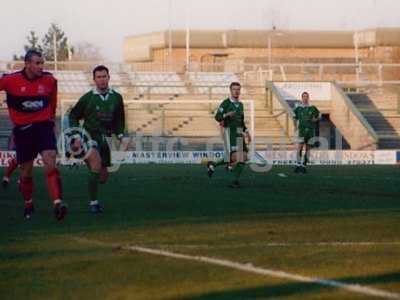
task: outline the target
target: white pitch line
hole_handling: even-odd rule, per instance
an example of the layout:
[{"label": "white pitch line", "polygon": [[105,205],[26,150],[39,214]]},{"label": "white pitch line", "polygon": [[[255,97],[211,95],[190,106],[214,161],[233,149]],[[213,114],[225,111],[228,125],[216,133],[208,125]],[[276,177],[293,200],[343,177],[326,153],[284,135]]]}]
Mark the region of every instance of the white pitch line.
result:
[{"label": "white pitch line", "polygon": [[285,247],[318,246],[338,246],[336,247],[347,246],[400,246],[400,241],[388,242],[348,242],[333,241],[329,242],[310,242],[288,243],[273,242],[269,243],[243,243],[221,244],[217,245],[201,244],[149,244],[144,246],[148,247],[171,248],[191,248],[218,249],[231,248],[254,247]]},{"label": "white pitch line", "polygon": [[400,299],[400,294],[377,289],[355,284],[349,284],[333,280],[327,280],[314,277],[309,277],[277,270],[267,269],[259,267],[256,267],[249,263],[245,264],[227,260],[203,256],[196,256],[176,253],[168,251],[149,248],[138,246],[123,246],[113,243],[106,243],[99,241],[82,238],[72,238],[77,242],[101,246],[114,247],[124,250],[161,256],[192,261],[197,261],[209,264],[221,266],[250,273],[269,276],[277,278],[282,278],[300,282],[315,283],[324,286],[334,287],[365,295],[389,299]]},{"label": "white pitch line", "polygon": [[123,246],[121,249],[160,256],[193,261],[197,261],[215,265],[227,267],[233,269],[261,275],[265,275],[278,278],[282,278],[302,282],[314,283],[326,286],[334,287],[361,294],[389,299],[400,299],[400,294],[381,290],[355,284],[348,284],[333,280],[328,280],[304,276],[287,272],[256,267],[250,264],[244,264],[226,260],[202,256],[195,256],[148,248],[137,246]]}]

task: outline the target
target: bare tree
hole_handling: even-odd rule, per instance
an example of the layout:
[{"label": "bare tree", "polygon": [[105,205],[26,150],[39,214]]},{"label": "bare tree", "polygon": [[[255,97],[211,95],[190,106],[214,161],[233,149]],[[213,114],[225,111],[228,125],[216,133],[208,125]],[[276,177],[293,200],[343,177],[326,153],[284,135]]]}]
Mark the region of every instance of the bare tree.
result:
[{"label": "bare tree", "polygon": [[[42,45],[40,43],[40,39],[37,35],[35,31],[31,30],[33,31],[30,31],[28,36],[26,36],[27,44],[24,45],[24,49],[25,53],[29,50],[33,49],[34,50],[42,51],[43,49]],[[13,60],[23,60],[25,54],[19,55],[19,56],[15,54],[14,53]]]},{"label": "bare tree", "polygon": [[76,61],[98,61],[103,60],[103,56],[102,56],[100,48],[88,42],[81,42],[74,46],[74,53],[72,59]]}]

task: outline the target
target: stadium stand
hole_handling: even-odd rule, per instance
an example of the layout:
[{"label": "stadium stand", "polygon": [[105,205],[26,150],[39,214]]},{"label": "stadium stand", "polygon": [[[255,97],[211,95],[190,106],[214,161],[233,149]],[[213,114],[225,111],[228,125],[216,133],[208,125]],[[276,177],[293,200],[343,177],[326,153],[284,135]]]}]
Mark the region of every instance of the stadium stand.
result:
[{"label": "stadium stand", "polygon": [[12,124],[9,118],[8,113],[5,107],[1,107],[3,108],[0,108],[0,150],[7,150],[8,146],[9,137],[11,133],[12,129]]},{"label": "stadium stand", "polygon": [[365,92],[355,93],[349,93],[349,97],[358,109],[376,132],[379,138],[379,143],[378,145],[379,149],[385,149],[400,148],[400,115],[398,107],[398,96],[392,91],[382,88],[368,88]]},{"label": "stadium stand", "polygon": [[81,71],[56,71],[52,73],[58,79],[58,88],[60,93],[71,94],[82,94],[88,91],[91,87],[90,82],[85,72]]},{"label": "stadium stand", "polygon": [[226,72],[188,72],[188,79],[192,85],[196,94],[210,94],[225,95],[230,93],[228,87],[230,83],[235,81],[239,81],[239,79],[234,73]]},{"label": "stadium stand", "polygon": [[128,75],[130,82],[134,89],[134,94],[142,96],[150,94],[165,95],[184,95],[188,93],[185,83],[176,72],[129,72]]},{"label": "stadium stand", "polygon": [[129,81],[127,78],[127,76],[125,73],[115,72],[111,70],[110,73],[110,86],[117,91],[122,94],[126,94],[128,93]]},{"label": "stadium stand", "polygon": [[[243,83],[242,100],[255,100],[255,136],[257,141],[268,140],[278,145],[281,139],[286,139],[285,145],[289,148],[293,147],[292,139],[294,134],[290,124],[290,115],[285,107],[271,109],[272,105],[265,87],[271,75],[266,64],[259,64],[258,66],[252,65],[247,72],[245,67],[242,72],[225,71],[211,72],[189,72],[183,73],[159,71],[131,71],[136,69],[123,64],[111,69],[111,86],[123,94],[125,100],[143,99],[156,100],[173,100],[178,97],[187,100],[221,100],[229,95],[228,85],[234,80]],[[336,64],[331,57],[328,64],[319,64],[321,60],[311,64],[303,64],[297,63],[272,66],[274,78],[283,81],[299,81],[310,82],[330,80],[338,80],[344,90],[357,91],[348,94],[351,101],[365,119],[358,123],[360,128],[369,124],[378,137],[378,149],[400,148],[400,112],[399,92],[394,79],[398,79],[395,66],[364,65],[360,74],[361,85],[357,86],[354,66],[347,61],[343,64]],[[150,135],[158,130],[164,137],[184,137],[200,140],[207,137],[220,137],[219,128],[213,120],[214,108],[196,103],[179,107],[149,107],[145,109],[129,104],[126,109],[129,132]],[[76,99],[93,86],[89,67],[79,69],[53,71],[59,83],[60,100],[67,99]],[[346,125],[340,120],[334,117],[342,109],[350,109],[339,92],[336,96],[338,101],[333,108],[328,100],[317,104],[321,111],[329,117],[332,113],[331,124],[341,126],[343,136],[351,136],[350,131],[346,134]],[[388,74],[395,77],[382,77],[388,81],[387,86],[379,85],[379,69],[383,70],[382,75]],[[10,126],[1,122],[0,131],[4,136],[9,134]],[[12,63],[5,63],[6,69],[0,72],[13,72]],[[1,93],[0,100],[5,100],[4,93]],[[8,119],[4,110],[3,119]],[[352,107],[351,114],[356,114]]]}]

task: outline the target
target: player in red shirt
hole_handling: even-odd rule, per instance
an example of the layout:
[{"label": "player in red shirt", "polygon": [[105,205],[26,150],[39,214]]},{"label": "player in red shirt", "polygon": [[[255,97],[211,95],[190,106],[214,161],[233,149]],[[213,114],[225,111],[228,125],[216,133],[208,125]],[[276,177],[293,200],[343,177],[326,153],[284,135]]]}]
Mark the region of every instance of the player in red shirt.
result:
[{"label": "player in red shirt", "polygon": [[3,76],[0,80],[0,90],[5,90],[7,97],[7,104],[11,120],[15,126],[13,129],[14,140],[16,148],[17,161],[21,169],[19,188],[25,201],[24,216],[27,219],[31,218],[34,208],[32,199],[33,189],[32,170],[33,172],[33,163],[38,154],[41,154],[43,161],[49,193],[54,205],[54,214],[57,220],[62,220],[67,212],[67,207],[62,200],[62,192],[61,177],[56,165],[57,144],[54,129],[54,121],[57,103],[57,80],[49,73],[43,71],[44,61],[41,53],[35,50],[29,50],[25,56],[25,66],[23,70],[15,73]]}]

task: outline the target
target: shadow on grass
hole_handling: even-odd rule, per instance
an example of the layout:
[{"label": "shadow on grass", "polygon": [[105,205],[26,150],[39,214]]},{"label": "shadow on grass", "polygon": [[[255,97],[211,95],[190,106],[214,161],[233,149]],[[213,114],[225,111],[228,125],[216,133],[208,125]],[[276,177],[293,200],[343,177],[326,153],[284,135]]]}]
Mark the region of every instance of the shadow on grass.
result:
[{"label": "shadow on grass", "polygon": [[[229,181],[223,171],[210,181],[202,166],[136,165],[121,167],[120,172],[111,176],[108,184],[101,187],[101,201],[106,209],[102,216],[89,215],[86,180],[88,171],[83,167],[76,171],[72,171],[62,168],[66,200],[69,205],[69,214],[64,222],[55,222],[52,216],[51,203],[47,194],[47,188],[42,176],[43,170],[35,169],[35,180],[36,186],[34,194],[36,213],[28,223],[22,217],[23,205],[15,182],[5,191],[0,191],[0,242],[14,243],[16,238],[81,233],[97,233],[161,225],[212,223],[217,224],[271,218],[275,215],[299,215],[314,216],[321,213],[335,217],[345,215],[383,214],[399,210],[400,206],[393,182],[380,181],[375,183],[374,178],[390,176],[397,179],[400,170],[375,166],[361,169],[344,167],[327,169],[315,167],[311,175],[282,179],[275,174],[279,170],[287,173],[291,172],[291,167],[280,167],[269,174],[253,174],[247,171],[243,179],[245,188],[238,190],[231,190],[226,186]],[[348,181],[339,181],[343,173],[349,176],[364,175],[372,178],[353,184],[350,191]],[[317,180],[327,172],[336,179],[329,183],[318,181],[310,186],[310,191],[304,191],[304,185]],[[377,189],[385,192],[381,194],[376,193]],[[374,171],[374,176],[369,175]]]},{"label": "shadow on grass", "polygon": [[[335,290],[336,288],[313,283],[292,282],[290,283],[264,286],[252,288],[241,289],[222,291],[211,292],[199,295],[170,299],[173,300],[238,300],[247,300],[265,298],[277,298],[297,295],[322,291],[327,290]],[[354,277],[340,278],[335,280],[349,284],[359,284],[364,285],[388,283],[400,283],[400,272],[396,272],[392,273]]]}]

